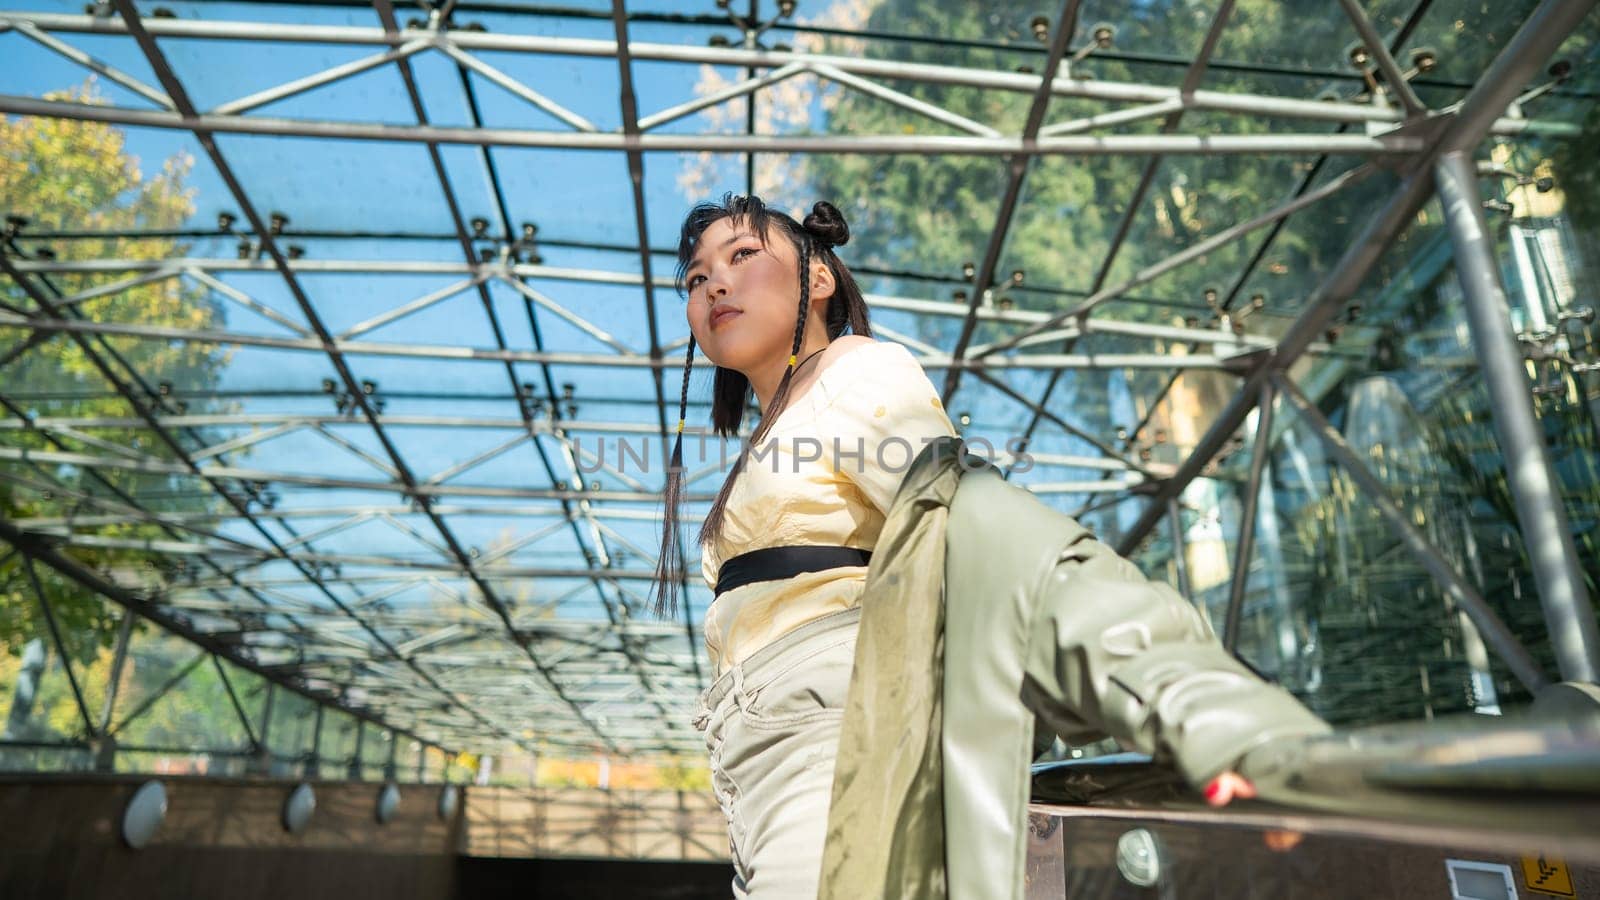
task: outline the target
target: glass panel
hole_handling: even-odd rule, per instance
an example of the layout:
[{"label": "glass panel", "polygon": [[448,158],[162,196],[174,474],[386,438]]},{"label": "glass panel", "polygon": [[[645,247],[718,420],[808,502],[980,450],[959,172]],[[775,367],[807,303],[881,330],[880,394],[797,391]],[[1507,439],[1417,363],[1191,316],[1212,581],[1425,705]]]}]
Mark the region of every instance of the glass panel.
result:
[{"label": "glass panel", "polygon": [[424,751],[425,764],[424,781],[437,782],[443,780],[446,762],[446,755],[439,747],[429,746]]},{"label": "glass panel", "polygon": [[250,755],[244,752],[185,752],[181,750],[159,751],[133,750],[122,748],[117,751],[114,770],[119,773],[146,773],[160,775],[202,775],[214,777],[244,777],[248,773],[251,762]]},{"label": "glass panel", "polygon": [[[960,278],[963,268],[989,240],[1005,184],[1003,166],[994,159],[978,157],[889,157],[858,155],[832,155],[811,158],[813,181],[818,197],[852,198],[840,207],[850,223],[853,238],[842,254],[846,263],[955,279]],[[926,327],[912,336],[938,345],[959,331],[961,319],[925,321]],[[900,284],[889,275],[863,283],[864,291],[894,293]],[[927,296],[925,286],[911,285],[901,288],[913,296]],[[858,188],[867,182],[876,185],[871,199]],[[897,203],[887,198],[896,198],[909,202]],[[949,299],[935,293],[933,299]]]},{"label": "glass panel", "polygon": [[[6,74],[9,92],[41,97],[59,91],[91,89],[105,101],[121,107],[155,109],[155,101],[146,94],[160,85],[135,41],[123,36],[57,33],[49,36],[77,51],[138,81],[145,90],[123,85],[120,80],[93,75],[89,69],[15,30],[0,35],[0,49],[14,64]],[[0,5],[4,9],[23,7],[33,10],[48,8],[49,3],[23,3],[8,2]],[[69,9],[71,14],[82,14],[82,7]]]},{"label": "glass panel", "polygon": [[307,698],[280,687],[275,690],[267,744],[273,755],[271,774],[276,777],[297,777],[303,770],[303,763],[314,744],[316,723],[316,704]]},{"label": "glass panel", "polygon": [[173,753],[173,766],[189,765],[181,760],[190,759],[195,767],[172,770],[213,773],[209,754],[191,755],[182,751],[248,751],[249,738],[212,659],[184,640],[142,624],[133,637],[119,701],[115,735],[120,747]]},{"label": "glass panel", "polygon": [[1429,75],[1429,80],[1467,86],[1480,76],[1537,5],[1533,0],[1514,0],[1502,3],[1483,3],[1472,0],[1442,0],[1431,6],[1413,36],[1412,46],[1426,46],[1436,49],[1438,56],[1438,68]]},{"label": "glass panel", "polygon": [[396,765],[397,769],[396,773],[397,779],[403,783],[417,782],[421,780],[421,773],[419,765],[423,759],[421,742],[415,738],[401,735],[399,739],[400,743]]},{"label": "glass panel", "polygon": [[[276,23],[380,27],[375,15],[371,8],[315,7],[308,9],[298,4],[286,3],[217,3],[182,0],[175,2],[140,0],[137,4],[142,16],[151,17],[158,6],[169,9],[179,18],[190,20],[245,20],[266,23]],[[81,12],[81,8],[73,5],[72,12]]]},{"label": "glass panel", "polygon": [[0,771],[40,771],[86,769],[90,761],[88,752],[51,749],[61,745],[81,745],[87,735],[84,722],[68,676],[68,665],[86,696],[91,718],[99,714],[110,659],[99,660],[106,632],[114,634],[115,620],[109,618],[96,596],[73,596],[47,571],[39,571],[71,658],[64,661],[46,626],[34,592],[15,556],[0,566],[0,574],[6,587],[0,595],[0,607],[5,613],[4,645],[0,653]]},{"label": "glass panel", "polygon": [[[1488,652],[1477,628],[1453,605],[1302,422],[1280,418],[1257,530],[1254,571],[1244,609],[1241,649],[1333,721],[1348,722],[1424,718],[1451,711],[1495,712],[1526,702],[1526,693]],[[1432,206],[1388,254],[1360,297],[1360,316],[1338,333],[1340,352],[1303,366],[1298,380],[1425,537],[1477,589],[1549,672],[1554,664],[1493,425],[1488,396],[1478,371],[1447,240]],[[1517,327],[1586,348],[1592,339],[1582,319],[1555,321],[1590,281],[1561,230],[1570,221],[1557,199],[1517,187],[1509,221],[1499,232],[1501,264]],[[1597,583],[1596,550],[1589,538],[1600,495],[1594,406],[1567,363],[1530,364],[1530,384],[1589,585]],[[1217,479],[1185,496],[1202,514],[1187,532],[1191,576],[1205,593],[1208,570],[1224,573],[1206,595],[1215,621],[1226,595],[1226,576],[1239,512],[1238,486],[1249,454],[1240,451],[1222,463]],[[1558,281],[1547,276],[1557,270],[1575,274]]]},{"label": "glass panel", "polygon": [[[644,153],[642,188],[652,290],[645,290],[627,152],[439,146],[448,194],[425,144],[222,133],[217,139],[252,206],[270,222],[295,274],[286,280],[246,228],[239,202],[190,131],[11,118],[1,126],[24,163],[6,189],[23,283],[0,281],[0,396],[0,515],[63,541],[76,559],[329,694],[451,749],[434,774],[474,779],[482,754],[501,756],[484,726],[578,754],[594,740],[515,643],[520,637],[606,730],[691,742],[674,710],[698,687],[696,627],[711,595],[693,578],[682,630],[625,660],[613,619],[644,630],[646,580],[583,578],[590,567],[641,575],[655,552],[663,425],[672,423],[687,324],[670,284],[681,218],[694,202],[752,188],[791,213],[832,198],[850,219],[854,237],[841,254],[871,297],[880,334],[929,357],[931,379],[969,322],[971,275],[988,248],[1011,171],[997,154],[831,152],[867,135],[931,142],[990,128],[1011,136],[1024,126],[1048,43],[1050,7],[929,0],[808,5],[752,39],[782,53],[964,67],[971,86],[873,77],[890,98],[815,72],[661,123],[649,117],[767,70],[660,60],[651,42],[688,49],[744,39],[714,5],[649,0],[630,6],[634,86],[647,136],[745,133],[818,138],[841,143],[826,153]],[[1024,436],[1033,463],[1010,476],[1114,542],[1145,508],[1130,486],[1174,471],[1239,385],[1209,358],[1268,346],[1282,335],[1398,182],[1388,171],[1098,304],[1085,334],[1053,333],[1014,352],[1093,357],[1093,368],[999,366],[965,374],[948,407],[964,435],[1002,450]],[[1335,718],[1412,716],[1523,699],[1494,661],[1478,665],[1471,636],[1289,415],[1279,416],[1243,616],[1247,655]],[[1353,440],[1549,665],[1548,648],[1436,208],[1425,208],[1293,374]],[[1368,158],[1283,155],[1043,155],[1032,161],[966,352],[979,351],[1297,195],[1328,184]],[[1575,63],[1561,85],[1519,104],[1528,130],[1484,147],[1482,172],[1516,328],[1537,357],[1529,373],[1581,554],[1597,559],[1595,340],[1596,181],[1593,28],[1582,28],[1556,56]],[[1090,2],[1078,7],[1064,94],[1050,97],[1045,134],[1160,134],[1167,112],[1092,127],[1084,119],[1165,96],[1192,70],[1215,8]],[[162,2],[186,28],[243,20],[235,38],[158,38],[202,109],[382,51],[383,44],[322,41],[308,29],[354,25],[339,37],[375,40],[379,19],[369,6]],[[245,773],[249,740],[214,665],[177,639],[139,631],[115,719],[125,719],[120,768]],[[1198,87],[1257,98],[1367,102],[1368,78],[1350,62],[1355,30],[1337,4],[1296,2],[1236,6]],[[1433,109],[1459,101],[1534,3],[1374,0],[1362,5],[1407,68],[1425,46],[1437,64],[1413,83]],[[1171,579],[1181,557],[1203,605],[1226,601],[1250,446],[1248,427],[1183,498],[1181,542],[1160,525],[1141,560]],[[572,125],[430,47],[411,59],[426,116],[436,126],[570,133]],[[469,51],[609,134],[623,122],[613,57]],[[412,125],[418,117],[392,63],[243,113],[247,118]],[[74,99],[148,111],[150,98],[81,69],[14,29],[0,36],[8,94],[74,89]],[[453,35],[613,40],[609,4],[587,0],[571,8],[456,7]],[[1189,135],[1366,134],[1325,120],[1191,109],[1176,130]],[[275,774],[291,774],[314,739],[310,701],[279,690],[268,730]],[[102,704],[110,616],[73,617],[88,704]],[[157,80],[135,42],[123,35],[58,33],[64,40],[150,84]],[[330,713],[321,744],[324,777],[347,778],[356,738],[350,716]],[[709,440],[683,512],[691,531],[722,475]],[[64,305],[85,335],[34,337],[35,294]],[[689,389],[691,440],[708,417],[709,366],[698,360]],[[260,679],[230,668],[240,704],[258,729],[265,695]],[[462,698],[449,705],[388,658],[395,647]],[[379,728],[367,729],[356,771],[377,778],[389,748]],[[600,438],[636,443],[628,464],[593,465]],[[52,659],[39,670],[54,722],[67,685]],[[400,467],[428,486],[438,524],[398,484]],[[36,621],[13,616],[12,658],[38,637]],[[342,365],[381,420],[381,433],[346,393]],[[454,569],[453,538],[494,596]],[[1356,661],[1368,653],[1394,693],[1378,692]],[[342,361],[322,347],[318,327],[347,340]],[[0,691],[11,704],[22,665],[13,658]],[[401,26],[423,36],[421,12],[400,8]],[[659,349],[668,364],[658,380],[640,358]],[[45,573],[63,611],[78,597]],[[174,443],[210,477],[190,474]],[[581,489],[578,505],[545,493]],[[530,361],[533,350],[581,357]],[[67,765],[53,749],[37,765]]]},{"label": "glass panel", "polygon": [[346,780],[350,763],[356,751],[356,731],[361,723],[349,714],[329,708],[325,709],[320,753],[322,778],[330,780]]},{"label": "glass panel", "polygon": [[[1242,607],[1240,650],[1255,664],[1301,695],[1322,716],[1339,723],[1394,721],[1460,711],[1500,712],[1502,701],[1520,693],[1489,660],[1480,635],[1399,541],[1348,475],[1322,453],[1316,435],[1299,421],[1283,427],[1258,514],[1254,571]],[[1459,494],[1449,467],[1430,443],[1432,429],[1391,378],[1377,373],[1347,382],[1337,427],[1422,532],[1474,583],[1483,574],[1468,563],[1473,545],[1469,495]],[[1215,623],[1225,616],[1227,583],[1202,593]],[[1236,533],[1241,497],[1221,505],[1221,532]],[[1498,608],[1505,598],[1488,595]]]},{"label": "glass panel", "polygon": [[1026,179],[1021,202],[995,275],[995,303],[1006,309],[1008,299],[1019,309],[1055,312],[1075,307],[1086,294],[1112,283],[1138,258],[1142,245],[1137,233],[1118,247],[1109,283],[1100,274],[1112,249],[1112,240],[1128,210],[1133,191],[1148,163],[1143,157],[1053,156],[1037,160]]},{"label": "glass panel", "polygon": [[[260,103],[259,94],[384,52],[382,47],[293,42],[178,38],[167,37],[159,42],[162,51],[198,109],[209,112],[225,106],[224,112],[249,116],[298,119],[404,123],[415,122],[402,80],[393,64],[376,67],[267,103]],[[234,108],[240,100],[250,100],[249,108]]]},{"label": "glass panel", "polygon": [[[1307,86],[1286,95],[1310,97],[1325,84],[1343,85],[1360,80],[1350,61],[1350,51],[1360,41],[1351,20],[1337,4],[1290,4],[1240,4],[1235,10],[1218,45],[1214,70],[1223,77],[1258,80],[1277,72],[1295,72],[1295,76],[1278,76],[1285,87],[1293,80]],[[1380,0],[1360,4],[1378,34],[1392,37],[1419,6],[1414,0]]]},{"label": "glass panel", "polygon": [[363,777],[367,780],[381,781],[385,779],[390,748],[393,738],[392,733],[387,730],[368,725],[362,751]]},{"label": "glass panel", "polygon": [[447,231],[453,227],[440,191],[427,186],[433,181],[431,166],[423,144],[319,139],[273,135],[231,134],[216,137],[220,149],[263,217],[274,211],[283,213],[296,227],[345,230],[369,227],[376,222],[406,222],[409,226],[432,231]]}]

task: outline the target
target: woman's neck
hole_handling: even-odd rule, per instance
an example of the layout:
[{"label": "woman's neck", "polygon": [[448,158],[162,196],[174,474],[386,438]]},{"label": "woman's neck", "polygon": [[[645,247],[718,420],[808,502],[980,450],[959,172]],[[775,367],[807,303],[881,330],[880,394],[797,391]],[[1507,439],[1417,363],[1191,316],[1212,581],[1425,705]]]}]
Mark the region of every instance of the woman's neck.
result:
[{"label": "woman's neck", "polygon": [[[745,373],[753,388],[764,417],[770,414],[772,401],[788,367],[788,359],[785,355],[759,370]],[[796,355],[795,380],[803,379],[814,373],[820,360],[814,357],[828,346],[829,342],[825,332],[820,329],[808,328],[800,350]],[[791,384],[790,397],[794,395],[795,384]]]}]

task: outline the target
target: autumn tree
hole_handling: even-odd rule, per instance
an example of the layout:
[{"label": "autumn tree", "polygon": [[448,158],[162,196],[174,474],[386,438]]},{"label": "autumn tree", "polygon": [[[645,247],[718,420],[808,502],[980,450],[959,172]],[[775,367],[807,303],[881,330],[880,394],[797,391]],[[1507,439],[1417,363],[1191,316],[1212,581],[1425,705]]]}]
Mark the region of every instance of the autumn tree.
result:
[{"label": "autumn tree", "polygon": [[[194,160],[181,152],[150,172],[128,151],[124,131],[102,123],[48,118],[0,118],[0,192],[10,227],[2,252],[14,259],[96,260],[100,259],[159,260],[184,256],[188,247],[170,238],[141,234],[178,229],[194,212],[195,189],[184,185]],[[214,384],[227,354],[205,343],[40,333],[4,326],[0,331],[8,359],[0,370],[5,413],[14,419],[60,416],[130,419],[136,414],[95,361],[110,367],[118,381],[156,396],[176,390],[187,397],[203,394]],[[0,562],[0,692],[9,708],[4,735],[32,739],[77,733],[75,704],[64,678],[44,678],[55,652],[22,554],[7,553]],[[132,497],[157,510],[202,510],[211,502],[189,482],[163,475],[70,465],[17,461],[0,468],[0,515],[9,520],[103,512],[86,495],[121,505]],[[93,695],[102,688],[117,624],[117,608],[38,564],[33,566],[85,691]],[[219,326],[222,314],[205,295],[170,277],[55,308],[66,318],[196,328]],[[3,442],[14,448],[105,455],[110,447],[156,459],[173,459],[172,450],[140,428],[79,428],[74,435],[22,427],[5,430]],[[29,316],[46,315],[35,294],[53,302],[129,277],[127,272],[25,274],[26,285],[0,275],[0,304]],[[158,560],[142,553],[108,548],[73,548],[72,556],[92,569],[159,582]],[[171,538],[161,527],[131,517],[96,532],[110,538]],[[46,98],[85,103],[104,102],[93,80]],[[46,233],[73,236],[44,242],[28,235]]]}]

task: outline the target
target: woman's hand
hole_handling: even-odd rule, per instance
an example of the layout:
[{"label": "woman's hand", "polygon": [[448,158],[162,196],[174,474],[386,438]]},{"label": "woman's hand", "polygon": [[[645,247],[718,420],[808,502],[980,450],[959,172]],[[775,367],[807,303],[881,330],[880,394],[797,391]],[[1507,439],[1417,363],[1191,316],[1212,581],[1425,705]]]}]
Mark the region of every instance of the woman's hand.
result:
[{"label": "woman's hand", "polygon": [[1256,797],[1256,790],[1252,783],[1237,773],[1229,771],[1219,775],[1206,785],[1203,792],[1208,804],[1214,807],[1226,806],[1232,799],[1250,799]]}]

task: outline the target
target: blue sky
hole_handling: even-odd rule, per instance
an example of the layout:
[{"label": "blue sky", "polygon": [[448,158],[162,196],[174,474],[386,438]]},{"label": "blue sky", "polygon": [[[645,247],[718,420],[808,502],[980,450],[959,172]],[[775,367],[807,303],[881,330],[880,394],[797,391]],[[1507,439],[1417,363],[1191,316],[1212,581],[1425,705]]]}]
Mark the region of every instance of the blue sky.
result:
[{"label": "blue sky", "polygon": [[[450,232],[451,222],[424,145],[224,134],[217,143],[261,214],[283,210],[294,229]],[[493,153],[514,233],[524,220],[538,224],[541,238],[633,246],[637,238],[624,153],[499,148]],[[198,107],[205,109],[375,52],[377,47],[163,39],[160,44]],[[607,131],[620,126],[618,70],[614,59],[482,53],[478,56]],[[396,69],[389,64],[254,111],[250,115],[410,124],[416,121]],[[299,280],[334,333],[458,280],[460,275],[385,275],[305,274]],[[499,364],[353,356],[354,373],[387,389],[509,395],[509,384]],[[534,280],[529,285],[601,326],[634,350],[648,349],[648,335],[638,287]],[[239,209],[196,141],[182,131],[128,127],[127,147],[149,173],[175,152],[194,158],[195,227],[212,228],[218,213]],[[492,347],[493,339],[475,291],[361,336],[374,341]],[[219,387],[230,390],[298,389],[314,393],[333,370],[322,354],[235,347]],[[16,33],[0,34],[1,92],[33,96],[83,83],[87,71]],[[376,470],[304,432],[264,444],[235,464],[377,479]],[[377,27],[372,10],[233,4],[162,3],[180,18]],[[392,430],[396,441],[420,478],[504,440],[515,432]],[[659,153],[645,156],[645,192],[652,245],[670,247],[689,198],[677,184],[683,157]],[[431,50],[411,59],[430,121],[441,126],[471,123],[455,64]],[[309,259],[461,261],[456,242],[304,241]],[[999,446],[1025,424],[1027,411],[968,378],[951,411],[975,414],[969,437],[989,434]],[[641,116],[692,99],[698,66],[636,61],[633,72]],[[465,216],[498,220],[479,148],[448,145],[440,152]],[[565,131],[567,125],[475,75],[482,118],[489,127]],[[645,369],[554,368],[553,381],[578,383],[581,398],[655,396]],[[474,15],[460,17],[501,35],[537,27],[540,34],[611,40],[609,21]],[[159,83],[131,39],[69,33],[67,42],[154,86]],[[543,484],[543,466],[525,445],[460,479],[465,483]],[[266,272],[226,274],[223,280],[296,321],[304,319],[280,278]],[[545,247],[545,263],[637,274],[638,254]],[[511,402],[392,400],[389,413],[518,415]],[[521,296],[498,283],[489,289],[510,348],[533,347]],[[608,348],[543,310],[538,321],[546,349],[609,353]],[[395,498],[284,486],[284,505],[390,502]],[[703,45],[712,30],[644,23],[633,27],[634,40]],[[469,543],[489,542],[498,530],[523,530],[513,518],[451,521]],[[288,336],[284,327],[228,303],[225,324],[229,330]],[[673,292],[657,291],[658,324],[663,342],[686,333]],[[246,398],[240,411],[323,410],[331,400]],[[711,174],[712,195],[743,187],[743,161],[729,156]],[[649,407],[611,408],[588,401],[579,417],[656,421]],[[98,90],[113,105],[150,109],[150,101],[101,77]],[[81,5],[40,0],[0,0],[0,7],[80,14]],[[1087,447],[1043,427],[1035,450],[1086,453]],[[656,11],[709,12],[707,0],[631,5]],[[654,525],[619,523],[618,528],[643,547],[654,545]],[[233,257],[232,240],[196,244],[193,256]],[[1016,373],[1010,381],[1026,393],[1038,395],[1046,373]],[[383,453],[369,431],[353,427],[339,433],[378,456]],[[372,535],[358,530],[326,545],[373,548]],[[880,311],[874,321],[915,334],[907,315]],[[703,132],[705,121],[695,116],[664,126],[667,132]],[[545,388],[536,366],[517,365],[518,379]],[[1125,394],[1111,384],[1120,416],[1132,420]],[[710,381],[703,369],[690,395],[707,398]],[[1084,478],[1080,472],[1035,473],[1039,480]],[[1069,416],[1073,390],[1064,387],[1055,400]],[[423,549],[404,538],[388,548],[398,552]],[[671,258],[659,256],[655,273],[671,273]],[[396,9],[402,22],[418,15],[413,6]],[[677,373],[668,371],[668,395],[676,394]],[[608,488],[626,488],[605,475],[596,476]]]}]

